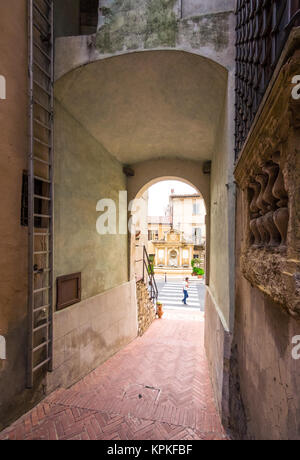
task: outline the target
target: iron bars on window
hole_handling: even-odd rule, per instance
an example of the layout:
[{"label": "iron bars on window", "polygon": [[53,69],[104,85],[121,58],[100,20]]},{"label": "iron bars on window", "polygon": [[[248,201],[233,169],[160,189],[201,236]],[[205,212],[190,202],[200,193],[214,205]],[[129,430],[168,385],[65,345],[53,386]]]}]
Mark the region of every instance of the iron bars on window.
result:
[{"label": "iron bars on window", "polygon": [[281,53],[292,28],[300,25],[300,0],[237,0],[236,15],[236,115],[235,151],[237,158],[242,149],[255,117],[279,59]]}]

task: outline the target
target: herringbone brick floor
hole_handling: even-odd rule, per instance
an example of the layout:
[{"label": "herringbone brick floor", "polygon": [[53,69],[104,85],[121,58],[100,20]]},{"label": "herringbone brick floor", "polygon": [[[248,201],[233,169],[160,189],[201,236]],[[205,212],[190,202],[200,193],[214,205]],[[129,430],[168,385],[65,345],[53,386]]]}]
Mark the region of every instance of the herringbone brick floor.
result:
[{"label": "herringbone brick floor", "polygon": [[0,434],[0,439],[27,440],[31,439],[40,440],[91,440],[95,439],[114,440],[192,440],[226,439],[215,405],[204,350],[203,340],[204,330],[203,316],[200,312],[168,311],[162,320],[156,320],[143,337],[138,338],[82,380],[69,389],[59,389],[6,430]]}]

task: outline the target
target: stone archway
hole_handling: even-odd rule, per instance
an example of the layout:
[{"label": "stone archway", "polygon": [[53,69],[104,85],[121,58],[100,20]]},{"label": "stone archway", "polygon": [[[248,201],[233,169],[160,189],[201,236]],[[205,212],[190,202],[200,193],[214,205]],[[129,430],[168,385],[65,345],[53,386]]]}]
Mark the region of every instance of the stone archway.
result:
[{"label": "stone archway", "polygon": [[[132,166],[132,171],[134,175],[128,178],[127,186],[128,194],[128,203],[132,202],[136,199],[140,199],[144,197],[145,192],[153,185],[159,182],[164,181],[173,180],[186,183],[195,189],[203,198],[206,210],[205,224],[206,228],[205,265],[206,279],[206,284],[209,285],[210,253],[210,175],[203,172],[203,162],[185,161],[174,159],[158,159],[139,163]],[[140,271],[136,266],[135,262],[141,260],[141,247],[137,249],[135,234],[129,234],[128,244],[129,256],[129,269],[130,279],[134,279]],[[164,258],[166,265],[170,266],[170,253],[174,248],[170,248]],[[181,258],[179,252],[176,257],[172,259],[172,266],[178,266]],[[143,245],[143,239],[141,244]]]},{"label": "stone archway", "polygon": [[209,214],[210,204],[210,173],[204,173],[203,167],[204,163],[200,161],[184,160],[175,158],[168,159],[158,159],[136,163],[131,166],[134,172],[134,176],[128,177],[128,202],[136,198],[140,198],[147,189],[154,184],[163,180],[178,180],[184,182],[198,190],[198,191],[203,197],[205,204],[207,214]]}]

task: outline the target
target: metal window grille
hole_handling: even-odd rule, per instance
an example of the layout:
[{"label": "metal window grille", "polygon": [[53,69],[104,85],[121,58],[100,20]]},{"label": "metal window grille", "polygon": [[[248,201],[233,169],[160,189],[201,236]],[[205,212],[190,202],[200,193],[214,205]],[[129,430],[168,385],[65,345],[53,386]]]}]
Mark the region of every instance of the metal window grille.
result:
[{"label": "metal window grille", "polygon": [[235,151],[237,157],[242,149],[255,117],[279,59],[281,53],[292,28],[300,25],[300,0],[237,0],[236,13],[236,114]]}]

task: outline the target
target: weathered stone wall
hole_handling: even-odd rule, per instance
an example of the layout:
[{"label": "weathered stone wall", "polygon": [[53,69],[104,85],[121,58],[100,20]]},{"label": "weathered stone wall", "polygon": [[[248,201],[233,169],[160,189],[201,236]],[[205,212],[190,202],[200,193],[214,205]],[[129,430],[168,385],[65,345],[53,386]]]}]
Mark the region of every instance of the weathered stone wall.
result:
[{"label": "weathered stone wall", "polygon": [[[300,300],[299,281],[300,277],[299,212],[299,185],[300,169],[299,156],[300,134],[300,101],[292,97],[292,80],[299,68],[300,56],[299,52],[300,36],[297,31],[288,42],[251,131],[238,161],[235,173],[238,185],[236,223],[236,303],[235,320],[230,367],[230,425],[239,438],[282,440],[297,440],[300,435],[300,398],[299,394],[300,374],[299,359],[293,353],[295,337],[300,335],[300,319],[299,310]],[[276,217],[283,209],[285,218],[279,235],[277,228],[278,222]],[[257,193],[249,194],[253,186]]]},{"label": "weathered stone wall", "polygon": [[138,313],[138,336],[142,336],[150,326],[155,319],[156,313],[152,301],[151,301],[147,287],[143,281],[138,281],[136,284],[137,297]]},{"label": "weathered stone wall", "polygon": [[132,0],[102,0],[100,4],[100,11],[98,29],[97,33],[92,36],[67,36],[63,33],[56,41],[56,66],[55,73],[57,79],[72,70],[82,65],[117,55],[152,50],[166,50],[171,49],[188,52],[208,58],[229,70],[234,68],[234,31],[235,27],[234,8],[234,0],[223,2],[215,2],[214,6],[207,2],[201,2],[201,7],[195,3],[186,6],[179,0]]},{"label": "weathered stone wall", "polygon": [[300,335],[300,322],[292,318],[277,304],[248,282],[242,275],[240,262],[241,248],[240,244],[242,232],[242,195],[238,191],[237,216],[236,291],[236,308],[235,321],[230,368],[230,424],[231,428],[238,438],[262,440],[266,439],[271,440],[298,440],[300,433],[300,420],[299,416],[300,400],[299,390],[300,380],[300,361],[292,358],[292,350],[295,345],[291,342],[294,336]]},{"label": "weathered stone wall", "polygon": [[207,3],[200,8],[190,2],[186,4],[180,0],[153,0],[149,2],[142,0],[135,0],[131,1],[125,0],[100,0],[101,14],[96,41],[96,47],[103,54],[109,54],[126,49],[129,51],[141,49],[150,49],[163,47],[174,48],[178,46],[186,45],[194,49],[211,46],[216,52],[223,51],[229,46],[229,16],[233,9],[233,2],[222,3],[218,9],[208,7]]},{"label": "weathered stone wall", "polygon": [[235,6],[235,0],[200,0],[202,1],[196,0],[181,0],[182,8],[182,16],[185,17],[191,16],[202,15],[215,14],[219,12],[223,12],[231,10],[234,10]]},{"label": "weathered stone wall", "polygon": [[53,372],[47,375],[47,392],[49,393],[59,387],[68,387],[90,372],[131,341],[137,336],[137,307],[135,287],[135,281],[121,285],[104,293],[90,298],[62,311],[54,313],[54,353]]}]

